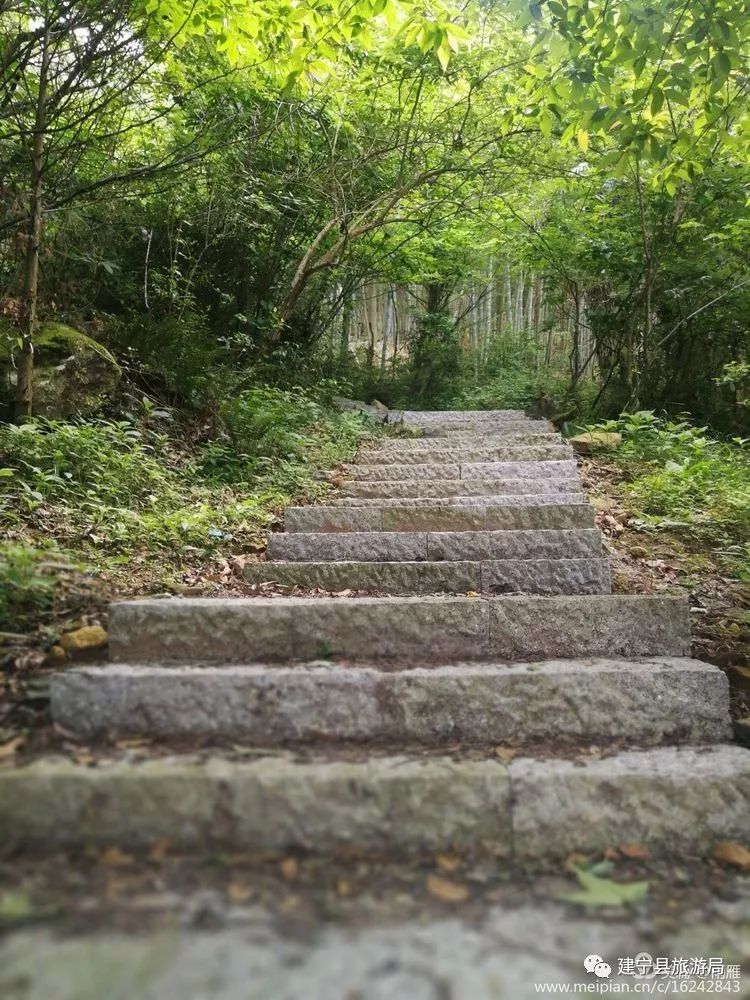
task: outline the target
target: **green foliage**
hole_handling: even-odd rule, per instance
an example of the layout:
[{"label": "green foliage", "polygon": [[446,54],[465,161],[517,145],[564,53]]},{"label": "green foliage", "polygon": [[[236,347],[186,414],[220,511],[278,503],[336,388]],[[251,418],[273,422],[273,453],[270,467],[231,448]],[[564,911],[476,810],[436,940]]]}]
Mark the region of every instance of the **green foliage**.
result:
[{"label": "green foliage", "polygon": [[613,457],[623,465],[631,478],[624,490],[630,504],[646,526],[674,530],[690,539],[700,538],[738,554],[741,562],[750,540],[750,442],[740,439],[721,441],[711,436],[705,427],[695,427],[686,420],[675,421],[659,417],[651,411],[641,411],[586,428],[590,430],[618,431],[623,437],[623,445]]},{"label": "green foliage", "polygon": [[172,436],[150,428],[159,412],[140,425],[131,420],[83,422],[37,421],[20,426],[0,425],[0,524],[7,532],[42,532],[96,562],[145,550],[149,559],[167,553],[177,560],[199,558],[230,545],[236,551],[250,545],[257,548],[259,536],[276,510],[292,501],[322,495],[328,487],[316,475],[353,456],[359,439],[372,431],[362,416],[337,412],[300,390],[289,392],[267,388],[248,391],[225,405],[225,419],[232,436],[218,437],[201,446],[187,446],[176,427]]},{"label": "green foliage", "polygon": [[8,542],[0,544],[0,631],[23,628],[29,619],[34,619],[51,608],[57,581],[54,571],[50,565],[51,553],[21,544]]},{"label": "green foliage", "polygon": [[414,406],[439,405],[449,398],[456,372],[460,363],[461,355],[452,318],[445,311],[425,312],[420,319],[416,334],[410,346],[410,358],[407,384],[410,397]]},{"label": "green foliage", "polygon": [[168,468],[162,462],[167,442],[164,436],[154,432],[145,434],[130,422],[124,420],[113,422],[100,421],[86,422],[37,421],[21,425],[0,425],[0,463],[6,468],[1,512],[8,517],[14,505],[32,510],[41,503],[63,500],[94,508],[101,505],[116,505],[138,510],[149,506],[154,495],[167,495],[173,487]]}]

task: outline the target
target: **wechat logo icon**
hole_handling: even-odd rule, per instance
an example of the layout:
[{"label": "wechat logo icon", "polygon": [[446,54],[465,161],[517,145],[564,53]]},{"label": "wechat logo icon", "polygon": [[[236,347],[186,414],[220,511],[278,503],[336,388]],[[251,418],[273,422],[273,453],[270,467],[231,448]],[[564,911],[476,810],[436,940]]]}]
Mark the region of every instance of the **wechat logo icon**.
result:
[{"label": "wechat logo icon", "polygon": [[595,954],[592,954],[587,956],[583,963],[585,968],[588,973],[596,975],[599,979],[607,979],[611,974],[611,966],[607,963],[599,956]]}]

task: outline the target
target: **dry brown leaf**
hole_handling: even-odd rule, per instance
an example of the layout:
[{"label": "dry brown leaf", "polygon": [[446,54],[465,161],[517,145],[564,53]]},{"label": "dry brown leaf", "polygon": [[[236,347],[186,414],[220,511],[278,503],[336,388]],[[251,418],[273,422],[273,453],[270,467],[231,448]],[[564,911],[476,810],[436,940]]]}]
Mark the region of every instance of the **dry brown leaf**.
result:
[{"label": "dry brown leaf", "polygon": [[621,855],[631,860],[641,860],[645,861],[651,858],[651,852],[647,846],[639,843],[631,842],[618,845],[618,849]]},{"label": "dry brown leaf", "polygon": [[149,850],[148,855],[149,859],[153,861],[163,861],[166,857],[170,847],[170,842],[168,838],[162,838],[155,841]]},{"label": "dry brown leaf", "polygon": [[232,881],[227,888],[227,895],[232,902],[239,904],[247,902],[253,896],[253,889],[249,886],[243,883]]},{"label": "dry brown leaf", "polygon": [[289,881],[293,881],[297,879],[299,875],[299,861],[294,857],[288,857],[281,860],[279,867],[282,877]]},{"label": "dry brown leaf", "polygon": [[449,872],[456,871],[460,866],[462,862],[461,857],[454,855],[441,853],[435,854],[435,860],[437,865],[442,871]]},{"label": "dry brown leaf", "polygon": [[615,862],[620,860],[620,854],[618,850],[611,847],[609,847],[604,850],[603,854],[603,858],[606,860]]},{"label": "dry brown leaf", "polygon": [[339,896],[344,897],[348,897],[352,895],[353,888],[350,882],[343,878],[339,878],[336,883],[336,891]]},{"label": "dry brown leaf", "polygon": [[496,756],[504,763],[510,763],[517,755],[519,750],[508,747],[497,746],[494,750]]},{"label": "dry brown leaf", "polygon": [[433,874],[427,875],[426,884],[427,891],[434,897],[444,902],[451,903],[458,903],[466,901],[470,895],[468,888],[464,885],[441,877]]},{"label": "dry brown leaf", "polygon": [[25,738],[22,734],[0,745],[0,760],[7,759],[14,755],[23,746]]},{"label": "dry brown leaf", "polygon": [[103,866],[108,867],[121,867],[132,863],[132,858],[116,847],[110,847],[101,852],[98,856],[98,863]]},{"label": "dry brown leaf", "polygon": [[716,845],[713,855],[716,860],[729,865],[745,870],[750,870],[750,850],[741,844],[734,842],[723,842]]},{"label": "dry brown leaf", "polygon": [[148,746],[151,742],[150,738],[140,737],[138,738],[131,738],[118,740],[115,744],[118,749],[136,749]]}]

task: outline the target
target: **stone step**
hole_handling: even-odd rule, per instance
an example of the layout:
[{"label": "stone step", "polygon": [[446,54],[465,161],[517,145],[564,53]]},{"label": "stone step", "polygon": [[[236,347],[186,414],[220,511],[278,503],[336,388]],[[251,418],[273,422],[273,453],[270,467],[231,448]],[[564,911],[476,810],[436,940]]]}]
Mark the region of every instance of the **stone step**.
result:
[{"label": "stone step", "polygon": [[386,671],[371,667],[346,668],[316,664],[288,668],[259,665],[218,667],[210,672],[192,667],[120,665],[71,669],[55,674],[51,683],[51,709],[55,723],[86,738],[148,735],[158,739],[189,737],[227,741],[242,740],[261,746],[322,740],[437,745],[448,741],[483,745],[527,746],[554,738],[557,745],[588,741],[605,744],[617,739],[640,745],[719,742],[731,739],[728,682],[722,670],[696,660],[675,658],[644,661],[613,660],[551,661],[529,664],[468,664]]},{"label": "stone step", "polygon": [[434,422],[420,425],[421,438],[426,440],[440,438],[446,440],[455,435],[498,435],[507,430],[522,433],[531,433],[539,431],[553,431],[554,427],[545,421],[520,421],[497,423],[499,422],[465,420],[445,423]]},{"label": "stone step", "polygon": [[414,665],[443,662],[498,659],[525,661],[596,656],[683,656],[689,651],[688,606],[684,598],[664,596],[597,595],[546,597],[486,597],[240,598],[226,599],[200,598],[144,599],[111,604],[109,618],[110,653],[114,662],[218,664],[303,661],[324,657],[366,663],[410,661]]},{"label": "stone step", "polygon": [[402,417],[404,422],[415,424],[442,423],[452,423],[467,420],[490,420],[500,422],[519,421],[528,421],[529,419],[523,410],[437,410],[433,411],[421,410],[402,410]]},{"label": "stone step", "polygon": [[601,535],[597,529],[582,529],[500,530],[496,531],[470,530],[423,532],[415,531],[341,531],[326,533],[304,532],[271,534],[268,539],[267,555],[270,560],[301,561],[355,560],[378,562],[546,558],[551,559],[597,557],[601,556]]},{"label": "stone step", "polygon": [[104,761],[93,767],[60,758],[42,758],[26,766],[0,770],[0,841],[32,849],[151,848],[155,842],[167,841],[173,850],[205,854],[210,850],[267,851],[308,850],[321,853],[350,848],[402,855],[423,851],[449,850],[491,845],[496,855],[520,862],[565,857],[572,852],[594,853],[623,842],[644,844],[658,856],[710,855],[717,841],[747,842],[750,838],[750,752],[734,745],[633,750],[595,759],[586,756],[567,759],[520,757],[506,764],[498,759],[460,759],[444,756],[373,756],[365,761],[318,759],[300,761],[277,755],[249,761],[181,756],[140,762]]},{"label": "stone step", "polygon": [[550,476],[539,480],[532,477],[506,478],[438,479],[372,480],[347,481],[341,487],[342,496],[335,499],[333,503],[350,498],[380,498],[393,499],[402,497],[424,499],[434,498],[495,495],[511,496],[515,495],[554,494],[575,494],[580,492],[582,487],[576,474],[562,477]]},{"label": "stone step", "polygon": [[430,562],[366,562],[346,561],[312,562],[258,562],[246,564],[243,569],[244,579],[253,584],[274,583],[279,585],[337,592],[355,590],[393,594],[477,593],[590,594],[606,594],[611,592],[609,561],[605,559],[587,558],[581,559],[549,559]]},{"label": "stone step", "polygon": [[458,432],[448,435],[444,439],[434,438],[385,438],[362,445],[360,452],[376,454],[383,452],[399,452],[428,453],[439,448],[501,448],[531,445],[547,445],[565,443],[558,432],[550,431],[509,430],[501,433],[481,434],[471,434],[464,432]]},{"label": "stone step", "polygon": [[420,479],[487,479],[495,477],[499,479],[514,478],[548,478],[569,479],[579,474],[576,459],[561,459],[559,460],[515,461],[500,462],[416,464],[362,465],[356,464],[348,467],[348,475],[352,480],[381,481]]},{"label": "stone step", "polygon": [[585,502],[571,505],[553,505],[515,506],[482,504],[414,506],[377,506],[359,507],[311,506],[286,508],[284,515],[285,531],[293,533],[320,532],[340,532],[476,531],[591,528],[595,525],[593,506]]},{"label": "stone step", "polygon": [[534,445],[507,445],[500,447],[486,446],[470,448],[466,447],[457,448],[448,445],[426,451],[394,450],[365,450],[358,455],[357,463],[372,465],[394,465],[455,464],[513,461],[538,461],[568,459],[574,456],[572,447],[558,440],[550,444]]},{"label": "stone step", "polygon": [[589,503],[583,492],[568,493],[544,493],[533,495],[517,494],[503,495],[481,494],[462,496],[430,497],[337,497],[322,501],[322,506],[341,509],[379,507],[386,509],[391,507],[408,508],[434,507],[438,506],[442,509],[465,506],[517,507],[564,506],[576,506]]}]

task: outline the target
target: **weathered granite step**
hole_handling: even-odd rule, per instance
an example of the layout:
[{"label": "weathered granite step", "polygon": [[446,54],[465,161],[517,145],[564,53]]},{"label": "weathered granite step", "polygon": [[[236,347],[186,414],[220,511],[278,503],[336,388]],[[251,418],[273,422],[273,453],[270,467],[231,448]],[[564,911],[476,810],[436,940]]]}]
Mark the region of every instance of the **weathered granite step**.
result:
[{"label": "weathered granite step", "polygon": [[547,461],[573,458],[574,452],[570,446],[558,440],[550,444],[489,446],[473,447],[455,447],[447,445],[427,451],[415,451],[396,449],[365,450],[358,455],[356,462],[371,465],[405,465],[482,463],[487,462],[520,461]]},{"label": "weathered granite step", "polygon": [[381,481],[419,479],[486,479],[496,477],[500,479],[515,478],[550,478],[569,479],[577,475],[578,470],[577,463],[574,459],[463,463],[439,463],[435,464],[423,463],[410,465],[398,464],[363,465],[353,464],[348,467],[349,477],[354,480]]},{"label": "weathered granite step", "polygon": [[302,661],[325,657],[369,663],[380,662],[443,663],[455,660],[501,659],[522,661],[597,656],[683,656],[690,650],[687,602],[681,597],[606,595],[546,597],[375,597],[353,598],[141,599],[111,605],[109,617],[110,652],[113,661],[137,663],[229,663]]},{"label": "weathered granite step", "polygon": [[439,418],[423,421],[404,420],[404,424],[419,431],[423,437],[427,437],[437,434],[447,434],[468,432],[473,433],[481,433],[492,432],[500,434],[507,430],[524,430],[528,431],[541,430],[555,430],[554,426],[550,421],[520,417],[501,419],[492,417],[455,414],[451,420],[451,413],[442,413]]},{"label": "weathered granite step", "polygon": [[375,507],[388,508],[392,507],[407,508],[436,507],[445,508],[467,506],[515,507],[564,506],[576,506],[588,503],[585,493],[580,492],[568,493],[517,494],[503,495],[484,494],[438,497],[431,496],[419,497],[335,497],[320,502],[322,506],[345,509]]},{"label": "weathered granite step", "polygon": [[361,453],[401,452],[426,453],[443,448],[466,448],[470,449],[487,447],[500,448],[534,445],[544,445],[565,443],[558,432],[550,431],[507,430],[501,433],[471,434],[464,432],[457,432],[441,438],[384,438],[361,446]]},{"label": "weathered granite step", "polygon": [[388,744],[440,744],[448,741],[472,744],[519,746],[554,740],[556,745],[588,741],[605,744],[617,739],[641,745],[721,742],[731,738],[727,676],[717,668],[695,660],[675,658],[640,661],[619,660],[551,661],[528,664],[468,664],[386,671],[371,667],[347,668],[318,664],[288,668],[259,665],[219,667],[210,672],[192,667],[116,665],[70,669],[56,674],[51,681],[51,711],[56,724],[85,737],[147,735],[161,739],[187,736],[225,741],[241,740],[264,746],[300,741],[336,740]]},{"label": "weathered granite step", "polygon": [[452,423],[470,419],[502,422],[525,421],[530,420],[523,410],[436,410],[432,411],[422,410],[402,410],[403,422],[419,425],[438,422],[443,423]]},{"label": "weathered granite step", "polygon": [[259,562],[246,564],[243,569],[244,578],[252,584],[273,583],[284,586],[318,589],[336,593],[348,590],[355,590],[393,594],[477,593],[584,594],[608,594],[611,590],[609,562],[605,559],[584,558],[580,559],[549,559],[428,562],[366,562],[344,561],[312,562]]},{"label": "weathered granite step", "polygon": [[419,425],[422,439],[442,438],[447,439],[454,435],[468,434],[473,435],[500,434],[507,430],[515,430],[521,432],[547,431],[555,429],[546,421],[525,421],[501,422],[465,420],[443,423],[435,422]]},{"label": "weathered granite step", "polygon": [[594,527],[594,508],[586,502],[575,504],[516,506],[482,504],[414,506],[379,506],[357,507],[311,506],[286,508],[284,516],[285,531],[293,533],[318,532],[394,531],[398,532],[419,531],[486,531],[527,529],[565,529]]},{"label": "weathered granite step", "polygon": [[341,531],[326,533],[304,532],[271,534],[268,539],[267,558],[288,561],[359,560],[366,561],[420,561],[547,558],[552,559],[597,557],[601,555],[601,535],[597,529],[579,529],[503,530],[491,531],[462,529],[455,531]]},{"label": "weathered granite step", "polygon": [[573,494],[581,492],[581,485],[576,473],[565,476],[550,476],[540,479],[529,476],[510,478],[421,479],[354,481],[345,482],[341,487],[342,499],[349,497],[362,498],[420,498],[495,495],[511,496],[517,494],[525,495],[542,494]]},{"label": "weathered granite step", "polygon": [[94,768],[62,758],[43,758],[30,765],[0,770],[0,842],[23,845],[26,849],[107,847],[146,848],[166,839],[172,849],[201,852],[216,848],[252,851],[306,849],[320,853],[351,847],[400,854],[491,845],[496,854],[520,861],[564,857],[574,851],[592,853],[622,842],[637,842],[669,857],[711,853],[716,841],[750,840],[750,752],[733,745],[634,750],[603,758],[549,759],[519,758],[506,765],[498,759],[460,760],[442,756],[375,756],[363,762],[324,760],[297,761],[277,756],[248,762],[184,757],[163,758],[139,763],[103,762]]}]

